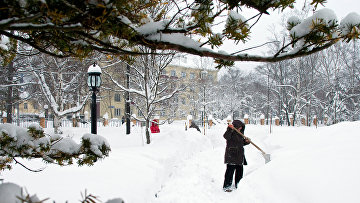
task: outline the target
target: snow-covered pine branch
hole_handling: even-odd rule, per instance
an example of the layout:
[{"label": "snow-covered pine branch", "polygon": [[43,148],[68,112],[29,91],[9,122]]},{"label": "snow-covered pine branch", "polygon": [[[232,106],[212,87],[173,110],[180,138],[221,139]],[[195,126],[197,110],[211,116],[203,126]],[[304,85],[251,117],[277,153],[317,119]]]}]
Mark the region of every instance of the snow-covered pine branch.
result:
[{"label": "snow-covered pine branch", "polygon": [[[139,45],[146,46],[153,50],[171,50],[206,57],[212,57],[221,65],[233,65],[233,61],[275,62],[308,55],[325,49],[342,40],[347,41],[359,38],[360,18],[357,13],[350,13],[340,23],[334,13],[328,9],[318,9],[318,4],[325,4],[323,0],[314,0],[304,3],[311,3],[315,11],[313,15],[305,19],[298,19],[290,18],[288,27],[287,42],[280,46],[276,52],[272,54],[255,55],[244,51],[239,53],[243,46],[251,36],[251,32],[264,15],[271,15],[270,10],[284,12],[285,8],[293,8],[295,3],[293,0],[276,1],[252,1],[193,1],[189,2],[177,1],[170,1],[165,4],[161,1],[154,2],[150,1],[143,2],[132,0],[114,4],[107,1],[96,3],[85,1],[48,2],[42,1],[29,1],[24,3],[20,0],[7,1],[3,9],[5,14],[0,18],[1,52],[5,56],[10,53],[11,41],[20,41],[26,43],[42,52],[58,57],[74,56],[83,58],[97,51],[107,54],[117,55],[126,59],[130,55],[138,55],[151,54],[151,52],[141,52],[135,47]],[[239,50],[227,50],[223,43],[228,40],[239,43]],[[49,15],[59,7],[63,8],[61,15]],[[249,9],[255,13],[248,16],[242,16],[244,9]],[[18,9],[18,5],[22,5],[22,9]],[[258,46],[254,46],[247,51]]]},{"label": "snow-covered pine branch", "polygon": [[39,158],[48,163],[53,163],[61,165],[66,165],[73,164],[74,160],[76,160],[78,165],[93,165],[95,162],[108,156],[110,150],[110,146],[106,139],[98,135],[88,134],[83,134],[80,145],[70,138],[62,137],[57,134],[49,135],[45,134],[42,128],[37,124],[32,124],[27,128],[18,127],[11,124],[0,124],[0,144],[1,148],[0,153],[0,170],[11,169],[11,165],[17,157],[21,158],[32,159]]}]

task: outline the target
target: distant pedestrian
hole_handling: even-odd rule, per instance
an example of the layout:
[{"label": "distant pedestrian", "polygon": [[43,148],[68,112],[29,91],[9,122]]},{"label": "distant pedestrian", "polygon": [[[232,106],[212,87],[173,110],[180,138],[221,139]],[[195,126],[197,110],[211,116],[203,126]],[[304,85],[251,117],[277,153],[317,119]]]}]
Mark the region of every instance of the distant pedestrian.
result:
[{"label": "distant pedestrian", "polygon": [[239,120],[235,120],[230,124],[229,124],[226,131],[223,136],[226,140],[226,147],[224,159],[224,163],[227,164],[223,186],[223,190],[227,192],[231,192],[233,190],[231,189],[234,173],[235,171],[235,188],[237,188],[239,183],[243,176],[243,165],[248,165],[244,153],[244,145],[251,143],[249,138],[245,139],[238,133],[233,129],[235,128],[244,134],[245,127],[244,123]]},{"label": "distant pedestrian", "polygon": [[123,115],[121,120],[122,124],[124,124],[125,120],[125,117]]},{"label": "distant pedestrian", "polygon": [[200,128],[197,126],[195,122],[191,121],[191,126],[190,124],[189,128],[194,128],[198,130],[200,132],[201,132]]}]

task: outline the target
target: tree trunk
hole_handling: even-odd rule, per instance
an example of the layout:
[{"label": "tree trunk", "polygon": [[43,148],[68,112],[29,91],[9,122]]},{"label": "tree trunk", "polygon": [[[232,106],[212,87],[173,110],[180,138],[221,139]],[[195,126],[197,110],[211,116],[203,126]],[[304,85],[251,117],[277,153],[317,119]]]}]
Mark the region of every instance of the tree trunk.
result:
[{"label": "tree trunk", "polygon": [[55,115],[54,116],[54,133],[57,134],[62,134],[62,131],[60,130],[61,124],[61,118]]},{"label": "tree trunk", "polygon": [[149,144],[151,143],[150,137],[149,126],[149,120],[146,120],[146,143]]},{"label": "tree trunk", "polygon": [[[14,99],[13,98],[13,86],[9,85],[7,89],[6,106],[7,119],[7,123],[12,123],[12,111]],[[12,84],[13,79],[15,70],[14,69],[13,62],[12,62],[8,65],[7,72],[7,84]]]}]

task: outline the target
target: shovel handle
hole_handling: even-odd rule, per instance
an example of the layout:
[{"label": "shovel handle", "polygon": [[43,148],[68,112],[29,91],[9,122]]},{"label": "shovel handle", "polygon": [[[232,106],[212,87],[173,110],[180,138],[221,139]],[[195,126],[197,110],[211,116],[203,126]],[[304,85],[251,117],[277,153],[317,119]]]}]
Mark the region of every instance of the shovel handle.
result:
[{"label": "shovel handle", "polygon": [[[249,140],[252,145],[256,147],[259,151],[261,151],[262,154],[266,154],[263,150],[250,140]],[[231,129],[233,129],[245,139],[246,139],[248,138],[244,136],[238,129],[234,128]]]}]

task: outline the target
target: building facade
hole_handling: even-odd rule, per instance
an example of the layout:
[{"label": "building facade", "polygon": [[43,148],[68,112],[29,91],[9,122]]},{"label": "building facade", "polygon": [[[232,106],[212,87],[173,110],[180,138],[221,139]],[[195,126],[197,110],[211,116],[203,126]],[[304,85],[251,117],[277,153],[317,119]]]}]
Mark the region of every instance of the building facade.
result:
[{"label": "building facade", "polygon": [[[178,88],[183,89],[172,98],[162,104],[165,105],[156,114],[163,120],[170,118],[174,120],[182,120],[187,118],[187,115],[192,115],[198,118],[202,113],[202,108],[199,108],[199,104],[203,98],[202,99],[204,85],[206,89],[209,84],[216,85],[217,81],[217,76],[218,70],[206,70],[174,65],[169,65],[162,73],[163,77],[169,77],[177,82],[174,83]],[[122,119],[125,114],[125,108],[126,96],[125,92],[102,89],[98,95],[98,115],[101,119],[105,114],[110,119]],[[140,114],[134,106],[130,104],[131,115],[139,116]],[[84,109],[82,113],[86,111],[90,112],[90,101]]]}]

